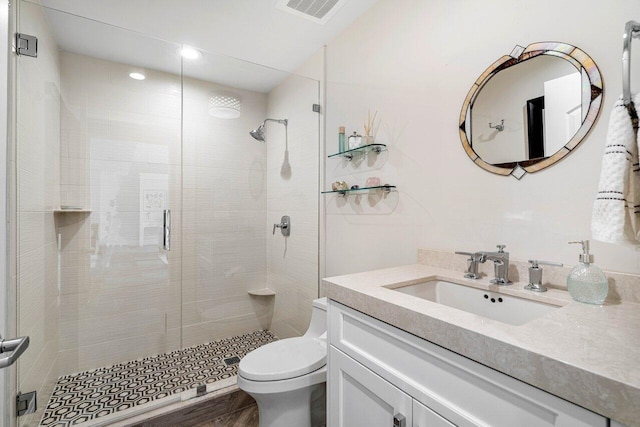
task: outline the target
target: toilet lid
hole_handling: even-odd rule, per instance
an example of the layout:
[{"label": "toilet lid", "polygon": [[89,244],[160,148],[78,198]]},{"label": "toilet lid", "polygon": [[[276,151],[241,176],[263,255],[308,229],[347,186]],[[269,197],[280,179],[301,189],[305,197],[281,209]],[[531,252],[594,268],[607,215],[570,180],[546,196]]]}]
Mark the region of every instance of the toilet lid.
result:
[{"label": "toilet lid", "polygon": [[247,379],[257,381],[269,381],[293,378],[312,372],[326,365],[326,341],[312,338],[298,337],[285,339],[270,343],[252,351],[243,358],[239,365],[239,375]]}]

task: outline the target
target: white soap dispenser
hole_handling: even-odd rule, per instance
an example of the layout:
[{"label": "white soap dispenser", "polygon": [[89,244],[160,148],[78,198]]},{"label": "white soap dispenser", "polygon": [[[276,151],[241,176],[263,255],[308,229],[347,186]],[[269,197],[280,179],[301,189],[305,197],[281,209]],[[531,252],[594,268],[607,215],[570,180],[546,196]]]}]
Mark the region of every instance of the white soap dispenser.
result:
[{"label": "white soap dispenser", "polygon": [[572,269],[567,278],[568,291],[574,300],[585,303],[594,304],[602,304],[606,299],[608,292],[608,281],[602,270],[593,264],[593,256],[589,254],[589,240],[582,240],[584,241],[568,242],[571,244],[582,244],[582,253],[579,257],[580,263]]}]

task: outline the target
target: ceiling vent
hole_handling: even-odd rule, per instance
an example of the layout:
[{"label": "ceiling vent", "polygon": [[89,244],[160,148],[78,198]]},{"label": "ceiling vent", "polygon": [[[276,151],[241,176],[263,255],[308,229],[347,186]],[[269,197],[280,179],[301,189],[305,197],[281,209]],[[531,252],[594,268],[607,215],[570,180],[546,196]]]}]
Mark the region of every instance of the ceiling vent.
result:
[{"label": "ceiling vent", "polygon": [[278,0],[276,6],[277,8],[320,24],[324,24],[349,0]]}]

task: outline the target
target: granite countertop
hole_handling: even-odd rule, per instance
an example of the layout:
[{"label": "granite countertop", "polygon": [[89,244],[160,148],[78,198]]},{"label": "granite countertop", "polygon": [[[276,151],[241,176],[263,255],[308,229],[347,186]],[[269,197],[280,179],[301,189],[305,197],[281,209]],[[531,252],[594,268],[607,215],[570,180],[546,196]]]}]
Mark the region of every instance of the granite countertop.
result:
[{"label": "granite countertop", "polygon": [[[416,264],[407,266],[327,278],[323,280],[326,294],[331,299],[348,306],[555,395],[629,426],[640,425],[640,304],[624,301],[593,305],[574,302],[566,291],[554,289],[544,293],[535,293],[524,290],[524,283],[517,282],[508,286],[491,285],[487,278],[476,280],[464,279],[462,272]],[[402,284],[417,283],[434,276],[455,282],[499,293],[513,295],[561,306],[555,310],[520,326],[514,326],[395,291],[389,288]]]}]

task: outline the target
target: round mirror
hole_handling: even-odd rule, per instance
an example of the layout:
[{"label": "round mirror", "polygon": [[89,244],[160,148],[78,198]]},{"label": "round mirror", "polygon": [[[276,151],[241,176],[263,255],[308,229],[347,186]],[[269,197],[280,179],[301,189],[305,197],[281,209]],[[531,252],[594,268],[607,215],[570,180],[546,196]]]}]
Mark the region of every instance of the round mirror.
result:
[{"label": "round mirror", "polygon": [[538,171],[554,164],[575,149],[588,133],[599,114],[603,93],[603,84],[600,73],[595,63],[585,52],[568,44],[553,42],[532,43],[525,48],[518,46],[509,55],[505,55],[489,67],[476,81],[466,97],[461,113],[459,126],[461,141],[466,152],[477,165],[490,172],[502,175],[511,175],[519,179],[526,174]]}]

